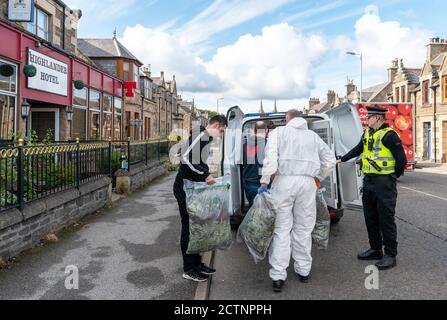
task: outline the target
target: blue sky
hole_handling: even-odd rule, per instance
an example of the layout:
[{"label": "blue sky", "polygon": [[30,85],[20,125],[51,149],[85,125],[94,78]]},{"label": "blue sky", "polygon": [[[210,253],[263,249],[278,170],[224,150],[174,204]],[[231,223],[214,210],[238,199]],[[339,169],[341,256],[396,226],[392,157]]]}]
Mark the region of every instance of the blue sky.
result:
[{"label": "blue sky", "polygon": [[315,0],[266,0],[262,1],[248,0],[106,0],[102,1],[80,0],[65,0],[69,6],[83,10],[83,16],[80,22],[79,37],[100,38],[111,37],[115,28],[121,41],[143,62],[150,65],[156,76],[162,70],[169,77],[176,74],[180,90],[186,98],[194,98],[203,108],[215,108],[217,98],[226,98],[222,104],[228,107],[234,104],[244,106],[247,111],[254,111],[263,97],[267,110],[275,97],[281,109],[304,106],[311,95],[324,99],[327,89],[333,89],[342,97],[347,77],[352,78],[359,84],[360,70],[358,58],[344,55],[345,50],[354,50],[363,52],[365,58],[364,87],[386,81],[388,62],[393,58],[403,58],[406,66],[421,67],[425,58],[425,45],[431,36],[446,37],[447,24],[443,15],[444,0]]}]

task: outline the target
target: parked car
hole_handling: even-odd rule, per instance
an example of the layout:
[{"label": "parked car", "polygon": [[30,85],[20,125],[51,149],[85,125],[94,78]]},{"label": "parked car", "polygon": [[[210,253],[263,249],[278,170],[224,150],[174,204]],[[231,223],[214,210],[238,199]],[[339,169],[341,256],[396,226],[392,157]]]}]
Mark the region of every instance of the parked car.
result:
[{"label": "parked car", "polygon": [[[227,114],[229,125],[224,137],[223,150],[222,175],[231,175],[231,184],[229,208],[233,225],[239,225],[248,210],[248,203],[244,191],[244,181],[243,172],[244,167],[243,146],[249,130],[261,121],[265,123],[266,130],[266,136],[268,140],[268,132],[277,127],[285,125],[285,113],[246,114],[236,105],[230,109]],[[359,143],[363,131],[361,121],[354,105],[348,104],[343,104],[324,114],[311,114],[302,116],[308,121],[309,128],[318,134],[329,146],[337,156],[342,156]],[[345,207],[359,211],[362,207],[361,196],[362,176],[357,159],[352,161],[339,165],[332,175],[322,182],[322,186],[325,190],[324,195],[327,202],[333,223],[338,223],[343,216]]]}]

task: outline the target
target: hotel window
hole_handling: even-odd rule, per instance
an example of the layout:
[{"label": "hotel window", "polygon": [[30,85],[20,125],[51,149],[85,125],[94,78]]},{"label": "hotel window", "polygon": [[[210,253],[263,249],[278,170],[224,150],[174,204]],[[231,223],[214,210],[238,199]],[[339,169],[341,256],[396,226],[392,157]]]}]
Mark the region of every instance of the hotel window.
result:
[{"label": "hotel window", "polygon": [[100,92],[94,90],[90,90],[89,101],[89,121],[90,125],[89,130],[89,139],[94,140],[99,140],[101,137],[101,131],[100,127],[101,113],[100,106],[101,108],[101,101]]},{"label": "hotel window", "polygon": [[73,139],[79,138],[81,140],[86,140],[87,136],[87,105],[88,89],[86,88],[79,90],[73,87],[73,112],[72,131],[72,135],[71,135]]},{"label": "hotel window", "polygon": [[124,74],[123,72],[124,81],[130,81],[130,63],[128,62],[123,62],[123,70]]},{"label": "hotel window", "polygon": [[447,75],[444,75],[442,78],[442,92],[443,102],[446,103],[447,103]]},{"label": "hotel window", "polygon": [[103,107],[102,128],[102,136],[104,140],[108,140],[112,135],[113,112],[113,97],[109,95],[105,94],[103,96]]},{"label": "hotel window", "polygon": [[422,103],[425,104],[429,104],[429,80],[425,80],[427,81],[423,81],[422,86]]},{"label": "hotel window", "polygon": [[46,40],[49,40],[49,15],[37,8],[35,8],[34,13],[34,20],[35,21],[26,23],[26,30]]},{"label": "hotel window", "polygon": [[17,99],[17,65],[12,64],[2,60],[0,60],[0,140],[10,140],[15,129],[14,125],[15,123],[15,118]]},{"label": "hotel window", "polygon": [[122,139],[122,100],[118,98],[114,98],[114,134],[113,139],[117,141],[123,140]]}]

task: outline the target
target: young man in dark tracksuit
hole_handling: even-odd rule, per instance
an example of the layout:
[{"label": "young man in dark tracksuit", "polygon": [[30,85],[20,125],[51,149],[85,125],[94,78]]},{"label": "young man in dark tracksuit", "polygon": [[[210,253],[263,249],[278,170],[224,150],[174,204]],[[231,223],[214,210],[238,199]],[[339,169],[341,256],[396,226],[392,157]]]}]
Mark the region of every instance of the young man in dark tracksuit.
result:
[{"label": "young man in dark tracksuit", "polygon": [[201,282],[206,281],[210,275],[214,274],[216,270],[204,265],[199,254],[187,254],[189,242],[189,217],[186,205],[186,196],[184,190],[184,179],[196,182],[206,182],[210,185],[215,183],[214,178],[210,175],[208,166],[206,161],[210,153],[210,147],[213,137],[217,137],[222,136],[227,125],[227,121],[225,117],[221,115],[211,118],[207,127],[197,127],[192,129],[187,145],[182,147],[181,154],[181,162],[179,171],[174,184],[173,190],[179,206],[182,226],[181,237],[181,249],[183,258],[184,270],[183,278],[194,281]]}]

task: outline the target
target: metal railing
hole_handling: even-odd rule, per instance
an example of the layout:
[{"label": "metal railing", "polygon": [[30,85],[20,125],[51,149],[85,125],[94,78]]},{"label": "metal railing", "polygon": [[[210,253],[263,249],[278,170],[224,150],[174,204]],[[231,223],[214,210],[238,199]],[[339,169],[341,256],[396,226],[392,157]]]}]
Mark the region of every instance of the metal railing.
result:
[{"label": "metal railing", "polygon": [[0,210],[16,207],[22,209],[25,204],[50,195],[73,188],[78,188],[84,183],[98,179],[102,177],[111,175],[111,142],[86,143],[58,144],[35,146],[24,146],[21,139],[17,147],[0,148]]},{"label": "metal railing", "polygon": [[161,161],[165,160],[169,158],[169,152],[172,142],[167,140],[155,139],[149,139],[151,140],[133,141],[116,141],[112,142],[113,151],[114,155],[113,157],[114,159],[118,158],[123,159],[125,158],[128,165],[126,170],[130,170],[130,167],[136,165],[144,163],[146,165],[154,161]]},{"label": "metal railing", "polygon": [[93,181],[105,176],[112,177],[114,172],[121,168],[123,162],[128,164],[127,171],[132,166],[143,163],[148,164],[152,162],[168,159],[171,142],[166,140],[89,142],[59,142],[49,145],[23,146],[23,140],[19,140],[18,145],[0,146],[0,211],[15,207],[21,210],[25,204],[71,188],[79,188],[82,184]]}]

